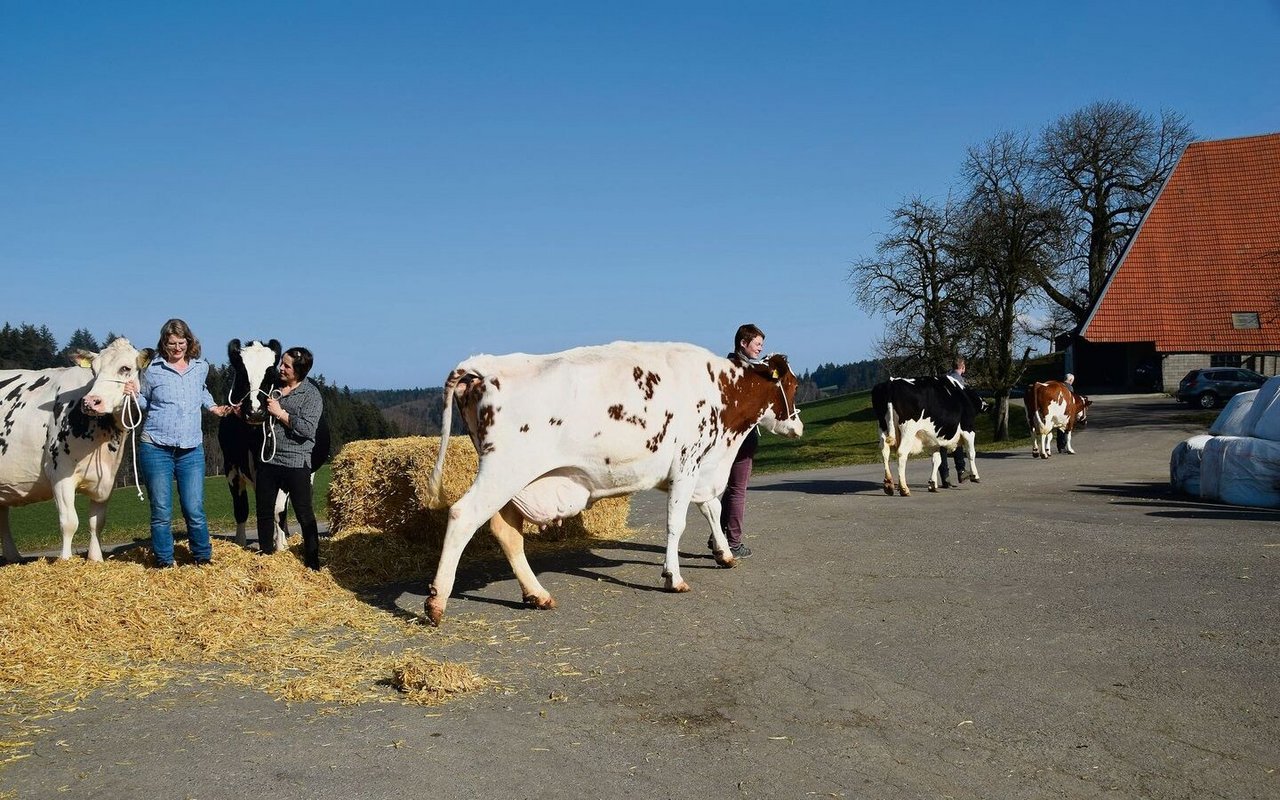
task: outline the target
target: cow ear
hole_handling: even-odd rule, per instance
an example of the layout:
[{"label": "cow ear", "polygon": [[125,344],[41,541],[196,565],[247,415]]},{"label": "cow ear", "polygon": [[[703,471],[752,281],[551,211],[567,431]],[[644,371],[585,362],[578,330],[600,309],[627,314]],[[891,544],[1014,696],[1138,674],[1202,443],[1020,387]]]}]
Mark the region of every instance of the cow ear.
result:
[{"label": "cow ear", "polygon": [[86,368],[91,368],[93,359],[96,354],[90,352],[82,349],[77,349],[67,354],[71,364]]},{"label": "cow ear", "polygon": [[136,361],[136,366],[138,370],[145,369],[153,359],[155,354],[155,350],[151,348],[145,348],[140,350]]},{"label": "cow ear", "polygon": [[749,366],[750,370],[757,375],[773,382],[779,381],[779,372],[777,368],[768,363],[761,364],[754,364]]},{"label": "cow ear", "polygon": [[229,341],[227,348],[228,356],[232,359],[239,354],[242,348],[241,339],[236,338]]},{"label": "cow ear", "polygon": [[278,340],[273,338],[268,343],[268,347],[274,352],[278,359],[282,352],[282,345]]}]

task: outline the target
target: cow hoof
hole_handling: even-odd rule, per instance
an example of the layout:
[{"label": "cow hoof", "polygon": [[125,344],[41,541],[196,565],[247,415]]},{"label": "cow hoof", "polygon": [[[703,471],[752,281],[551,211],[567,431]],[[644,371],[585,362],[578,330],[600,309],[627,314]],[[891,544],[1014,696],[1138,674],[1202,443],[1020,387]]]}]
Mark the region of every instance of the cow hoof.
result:
[{"label": "cow hoof", "polygon": [[428,600],[424,605],[424,612],[430,625],[434,627],[439,627],[444,615],[444,608],[432,600]]},{"label": "cow hoof", "polygon": [[716,552],[715,557],[716,563],[723,568],[732,568],[736,566],[738,561],[731,553],[726,551],[724,552]]},{"label": "cow hoof", "polygon": [[900,490],[900,495],[904,497],[910,496],[910,491],[907,487],[903,486]]},{"label": "cow hoof", "polygon": [[690,587],[687,582],[682,579],[678,582],[674,581],[673,577],[669,572],[664,575],[664,587],[666,591],[676,593],[684,593],[690,591]]},{"label": "cow hoof", "polygon": [[893,484],[889,482],[884,482],[883,487],[884,493],[889,496],[892,496],[894,493],[894,488]]},{"label": "cow hoof", "polygon": [[928,491],[931,493],[938,493],[938,487],[936,483],[931,480],[928,485]]},{"label": "cow hoof", "polygon": [[980,478],[975,475],[968,477],[971,482],[976,484],[981,482]]},{"label": "cow hoof", "polygon": [[526,605],[532,608],[540,610],[548,610],[557,608],[556,600],[548,594],[544,597],[540,597],[536,595],[526,595],[523,599]]}]

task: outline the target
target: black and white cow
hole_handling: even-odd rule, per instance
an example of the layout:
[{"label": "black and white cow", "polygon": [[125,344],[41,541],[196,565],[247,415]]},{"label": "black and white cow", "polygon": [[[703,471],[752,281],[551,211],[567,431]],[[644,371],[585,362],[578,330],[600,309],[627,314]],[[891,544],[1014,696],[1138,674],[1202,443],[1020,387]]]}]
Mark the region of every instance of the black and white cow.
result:
[{"label": "black and white cow", "polygon": [[798,382],[782,354],[771,355],[761,364],[745,365],[688,344],[619,342],[544,355],[475,356],[459,364],[446,380],[441,447],[427,490],[428,504],[440,508],[442,477],[455,398],[479,455],[478,473],[471,488],[451,508],[441,556],[424,608],[431,623],[440,624],[462,552],[478,527],[487,519],[512,567],[529,606],[552,608],[555,602],[533,573],[524,554],[522,527],[526,520],[542,525],[576,515],[597,499],[656,487],[668,491],[667,536],[663,575],[668,592],[690,591],[679,570],[678,547],[690,502],[697,503],[712,528],[717,560],[726,567],[736,563],[719,525],[720,498],[742,439],[758,424],[775,433],[796,438],[804,431],[793,401]]},{"label": "black and white cow", "polygon": [[126,339],[118,338],[96,354],[78,350],[72,357],[74,366],[41,370],[0,370],[0,536],[5,560],[13,564],[20,559],[10,528],[8,508],[53,499],[57,508],[62,537],[61,560],[72,556],[72,542],[79,523],[74,501],[77,490],[89,496],[89,560],[102,561],[99,537],[105,525],[106,508],[123,455],[128,428],[142,421],[136,405],[128,401],[136,417],[127,412],[123,383],[135,379],[151,358],[151,351],[138,351]]},{"label": "black and white cow", "polygon": [[[238,545],[245,546],[247,541],[246,529],[250,513],[248,490],[254,485],[257,467],[264,455],[270,458],[274,443],[268,438],[264,440],[267,400],[277,381],[277,367],[282,350],[280,342],[274,338],[268,341],[252,340],[245,345],[237,338],[228,343],[228,351],[231,379],[227,400],[237,411],[222,418],[219,423],[218,438],[223,457],[223,468],[232,498]],[[322,416],[319,424],[311,465],[312,476],[326,462],[330,450],[330,433],[326,418]],[[276,551],[287,550],[286,510],[288,497],[282,490],[276,500]]]},{"label": "black and white cow", "polygon": [[885,470],[884,489],[886,494],[893,495],[894,483],[889,463],[891,452],[896,449],[898,456],[898,490],[903,497],[911,495],[904,473],[909,455],[917,454],[927,448],[931,451],[932,471],[928,491],[937,491],[941,461],[940,447],[953,451],[958,445],[967,448],[970,481],[980,482],[975,457],[975,422],[977,413],[986,409],[986,402],[973,390],[965,387],[950,377],[923,377],[919,378],[891,378],[872,387],[872,404],[880,428],[881,450]]}]

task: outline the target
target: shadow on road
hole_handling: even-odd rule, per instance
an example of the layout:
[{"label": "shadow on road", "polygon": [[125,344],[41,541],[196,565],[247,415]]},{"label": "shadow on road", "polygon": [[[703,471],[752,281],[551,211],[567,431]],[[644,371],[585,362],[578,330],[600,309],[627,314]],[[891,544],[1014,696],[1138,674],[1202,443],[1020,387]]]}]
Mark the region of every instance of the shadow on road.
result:
[{"label": "shadow on road", "polygon": [[1204,501],[1177,492],[1166,482],[1142,482],[1110,485],[1083,485],[1074,491],[1086,494],[1105,495],[1123,499],[1115,504],[1137,507],[1151,507],[1158,510],[1149,511],[1149,516],[1170,519],[1193,519],[1249,522],[1254,521],[1280,521],[1280,510],[1273,510],[1220,504]]},{"label": "shadow on road", "polygon": [[869,481],[849,479],[800,479],[798,480],[787,480],[773,484],[753,486],[749,490],[753,492],[758,491],[764,492],[773,491],[799,492],[804,494],[819,495],[840,495],[880,489],[882,484]]}]

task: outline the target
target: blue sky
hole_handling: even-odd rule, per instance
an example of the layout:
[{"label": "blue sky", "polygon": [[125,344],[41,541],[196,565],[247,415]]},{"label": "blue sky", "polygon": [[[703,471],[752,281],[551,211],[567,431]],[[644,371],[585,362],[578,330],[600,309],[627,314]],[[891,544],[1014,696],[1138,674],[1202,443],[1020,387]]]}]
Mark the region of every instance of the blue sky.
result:
[{"label": "blue sky", "polygon": [[850,263],[873,253],[890,209],[911,194],[940,199],[955,185],[965,150],[1004,130],[1031,131],[1099,99],[1182,113],[1201,139],[1280,132],[1280,2],[875,3],[841,2],[375,2],[61,3],[0,2],[0,318],[48,325],[62,343],[80,326],[151,345],[167,317],[189,321],[215,361],[224,361],[226,340],[272,337],[314,349],[317,373],[352,389],[440,385],[451,366],[473,353],[543,352],[622,339],[692,342],[727,353],[737,324],[754,321],[768,333],[767,349],[789,353],[796,371],[871,357],[884,323],[854,306],[845,277]]}]

